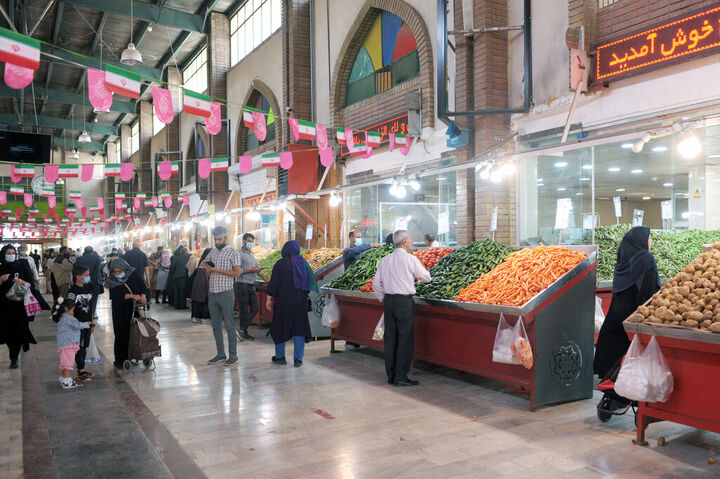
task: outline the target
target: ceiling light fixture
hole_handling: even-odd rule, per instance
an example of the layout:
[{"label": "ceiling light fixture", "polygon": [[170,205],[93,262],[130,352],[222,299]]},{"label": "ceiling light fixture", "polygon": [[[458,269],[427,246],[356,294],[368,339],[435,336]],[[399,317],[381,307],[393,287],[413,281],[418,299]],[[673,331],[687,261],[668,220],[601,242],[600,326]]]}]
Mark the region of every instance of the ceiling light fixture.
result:
[{"label": "ceiling light fixture", "polygon": [[78,139],[78,142],[83,143],[91,143],[92,141],[91,137],[90,136],[87,131],[88,130],[83,130]]},{"label": "ceiling light fixture", "polygon": [[585,164],[587,165],[583,165],[582,169],[587,170],[592,170],[593,168],[594,167],[590,164]]},{"label": "ceiling light fixture", "polygon": [[672,187],[673,185],[673,183],[671,182],[666,182],[668,183],[663,183],[663,186],[666,187]]},{"label": "ceiling light fixture", "polygon": [[558,186],[557,191],[563,192],[561,191],[566,191],[567,189],[567,188],[563,186],[564,187],[559,187]]},{"label": "ceiling light fixture", "polygon": [[692,159],[697,157],[702,151],[702,147],[696,135],[689,131],[685,131],[678,136],[678,140],[677,149],[679,154],[685,159]]},{"label": "ceiling light fixture", "polygon": [[592,179],[588,177],[583,177],[579,179],[581,180],[579,181],[589,181]]},{"label": "ceiling light fixture", "polygon": [[555,167],[562,168],[567,167],[568,163],[563,161],[560,161],[560,162],[553,163]]},{"label": "ceiling light fixture", "polygon": [[143,63],[142,56],[135,46],[132,41],[133,35],[133,0],[131,0],[130,3],[131,16],[130,29],[130,41],[127,48],[122,52],[120,62],[126,65],[132,66],[137,65]]},{"label": "ceiling light fixture", "polygon": [[660,145],[652,148],[652,151],[656,153],[661,153],[666,151],[669,149],[665,146]]},{"label": "ceiling light fixture", "polygon": [[261,219],[261,215],[259,212],[255,211],[250,211],[246,216],[248,220],[253,221],[258,221]]},{"label": "ceiling light fixture", "polygon": [[77,149],[75,148],[73,148],[66,158],[70,159],[77,160],[79,159],[79,153]]},{"label": "ceiling light fixture", "polygon": [[336,207],[341,203],[341,199],[340,198],[334,190],[330,195],[329,201],[329,205],[332,207]]},{"label": "ceiling light fixture", "polygon": [[624,143],[619,146],[624,149],[632,149],[634,145],[633,143]]},{"label": "ceiling light fixture", "polygon": [[614,191],[619,192],[625,192],[626,190],[626,188],[618,188]]},{"label": "ceiling light fixture", "polygon": [[642,199],[645,200],[650,200],[651,198],[651,196],[643,196]]},{"label": "ceiling light fixture", "polygon": [[620,170],[620,168],[618,167],[610,167],[609,169],[608,167],[608,172],[619,172]]},{"label": "ceiling light fixture", "polygon": [[631,169],[631,174],[642,174],[643,172],[643,170],[641,169],[633,169],[632,171]]}]

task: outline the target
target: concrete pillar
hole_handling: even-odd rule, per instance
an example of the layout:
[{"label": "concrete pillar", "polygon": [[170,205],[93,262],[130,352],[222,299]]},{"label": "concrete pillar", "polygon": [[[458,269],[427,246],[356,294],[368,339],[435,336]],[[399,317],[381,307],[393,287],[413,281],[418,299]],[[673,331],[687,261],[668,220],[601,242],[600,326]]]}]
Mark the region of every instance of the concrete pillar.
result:
[{"label": "concrete pillar", "polygon": [[[209,19],[210,29],[208,35],[208,77],[209,93],[211,97],[223,99],[227,98],[227,73],[230,67],[230,41],[229,18],[220,13],[211,13]],[[216,172],[211,175],[211,190],[215,191],[212,196],[211,202],[215,204],[217,209],[221,210],[224,206],[229,194],[228,189],[228,177],[227,172]],[[232,155],[227,148],[227,140],[230,133],[227,128],[223,128],[217,135],[210,137],[209,154],[213,157],[224,157]],[[227,118],[227,106],[221,103],[222,115],[223,119]]]},{"label": "concrete pillar", "polygon": [[151,147],[151,142],[153,135],[153,104],[149,101],[140,101],[139,130],[139,154],[136,158],[134,167],[136,173],[135,177],[137,181],[135,183],[137,187],[136,191],[149,193],[152,189],[152,171],[150,167],[152,154]]}]

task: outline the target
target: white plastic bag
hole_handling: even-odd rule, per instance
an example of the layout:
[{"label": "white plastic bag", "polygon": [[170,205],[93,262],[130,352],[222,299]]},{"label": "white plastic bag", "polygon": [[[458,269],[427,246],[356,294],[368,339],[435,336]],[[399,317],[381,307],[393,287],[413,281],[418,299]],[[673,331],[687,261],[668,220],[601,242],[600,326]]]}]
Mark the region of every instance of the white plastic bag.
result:
[{"label": "white plastic bag", "polygon": [[532,349],[524,327],[524,322],[521,316],[519,317],[513,329],[513,337],[511,345],[511,349],[516,362],[522,365],[527,369],[532,369],[534,359]]},{"label": "white plastic bag", "polygon": [[338,326],[340,321],[340,313],[338,303],[335,295],[330,295],[330,299],[326,301],[321,320],[322,325],[328,327],[334,328]]},{"label": "white plastic bag", "polygon": [[672,393],[674,385],[672,374],[653,335],[645,352],[636,334],[633,340],[620,369],[615,385],[615,393],[629,399],[645,402],[666,402]]},{"label": "white plastic bag", "polygon": [[379,322],[377,324],[372,337],[373,340],[382,341],[384,340],[384,313],[383,313],[380,318]]},{"label": "white plastic bag", "polygon": [[603,324],[605,319],[605,315],[602,308],[602,299],[596,296],[595,301],[595,332],[599,332]]},{"label": "white plastic bag", "polygon": [[514,338],[514,329],[509,325],[501,312],[493,348],[493,362],[509,364],[519,364],[515,357],[511,348]]},{"label": "white plastic bag", "polygon": [[91,333],[89,344],[86,351],[86,362],[94,363],[98,364],[102,362],[94,337]]}]

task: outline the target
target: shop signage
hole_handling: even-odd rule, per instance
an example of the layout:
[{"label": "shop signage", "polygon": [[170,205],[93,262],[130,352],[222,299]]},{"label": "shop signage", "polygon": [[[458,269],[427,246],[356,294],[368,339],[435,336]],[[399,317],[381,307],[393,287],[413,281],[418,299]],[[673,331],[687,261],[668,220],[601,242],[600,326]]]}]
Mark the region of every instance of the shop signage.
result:
[{"label": "shop signage", "polygon": [[[370,130],[379,132],[381,138],[380,146],[387,144],[389,141],[389,133],[404,134],[408,134],[408,114],[406,113],[396,117],[353,132],[354,144],[365,143],[365,132]],[[347,155],[349,151],[346,146],[342,146],[340,154],[342,156]]]},{"label": "shop signage", "polygon": [[[252,207],[257,206],[260,202],[261,197],[262,199],[262,194],[257,195],[243,199],[243,207]],[[277,198],[277,193],[273,191],[274,192],[268,192],[263,200],[263,203],[271,201]]]},{"label": "shop signage", "polygon": [[490,231],[494,233],[497,229],[498,209],[498,207],[494,207],[491,216]]},{"label": "shop signage", "polygon": [[620,218],[622,216],[621,197],[617,196],[619,197],[613,197],[613,201],[615,214],[616,218]]},{"label": "shop signage", "polygon": [[308,224],[306,230],[305,240],[311,240],[313,239],[313,235],[314,225],[312,224]]},{"label": "shop signage", "polygon": [[633,209],[633,218],[632,225],[635,226],[642,226],[643,224],[644,214],[644,210],[637,209]]},{"label": "shop signage", "polygon": [[572,202],[571,198],[557,198],[556,214],[555,225],[554,230],[565,230],[569,228],[569,224],[570,216],[572,209]]},{"label": "shop signage", "polygon": [[643,71],[662,63],[678,58],[689,59],[714,51],[720,51],[720,7],[716,7],[697,14],[679,19],[613,42],[598,46],[596,56],[596,75],[599,80],[612,78],[630,71]]},{"label": "shop signage", "polygon": [[449,233],[449,214],[446,210],[445,212],[440,212],[438,216],[438,235],[441,235]]},{"label": "shop signage", "polygon": [[665,220],[671,220],[672,218],[672,202],[671,200],[661,201],[661,209],[662,219]]}]

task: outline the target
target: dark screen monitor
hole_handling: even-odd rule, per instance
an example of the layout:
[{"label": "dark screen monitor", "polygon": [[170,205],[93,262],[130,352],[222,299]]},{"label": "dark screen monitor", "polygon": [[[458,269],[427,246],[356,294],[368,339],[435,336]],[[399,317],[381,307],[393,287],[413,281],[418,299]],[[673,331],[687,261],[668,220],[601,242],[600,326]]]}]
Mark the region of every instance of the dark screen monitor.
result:
[{"label": "dark screen monitor", "polygon": [[6,131],[0,131],[0,161],[6,162],[27,163],[43,164],[50,163],[51,157],[51,136],[49,135],[20,132]]}]

